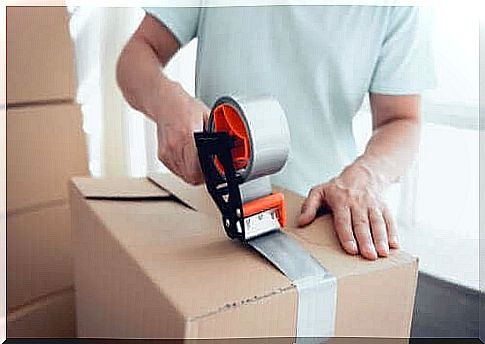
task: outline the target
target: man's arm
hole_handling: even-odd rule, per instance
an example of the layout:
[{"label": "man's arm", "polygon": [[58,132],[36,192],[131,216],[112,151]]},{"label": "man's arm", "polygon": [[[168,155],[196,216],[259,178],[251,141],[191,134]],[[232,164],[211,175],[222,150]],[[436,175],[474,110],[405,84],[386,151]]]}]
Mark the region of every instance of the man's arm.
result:
[{"label": "man's arm", "polygon": [[181,85],[167,78],[160,70],[180,48],[180,44],[171,32],[161,23],[150,15],[146,15],[142,22],[123,50],[119,58],[117,68],[117,81],[125,98],[131,106],[149,116],[157,125],[158,147],[159,159],[173,172],[188,182],[195,184],[201,183],[203,179],[192,134],[202,129],[204,119],[208,116],[209,110],[205,105],[185,92]]},{"label": "man's arm", "polygon": [[165,66],[171,58],[180,48],[179,43],[169,30],[158,21],[150,15],[146,15],[139,27],[124,48],[119,58],[117,68],[117,81],[126,99],[132,107],[146,114],[156,121],[158,114],[163,113],[163,103],[161,95],[166,94],[169,89],[178,86],[174,84],[160,72],[160,65]]},{"label": "man's arm", "polygon": [[329,182],[312,188],[302,208],[299,223],[302,226],[312,222],[319,207],[324,204],[332,209],[335,229],[343,247],[348,253],[353,254],[361,253],[365,258],[373,260],[380,256],[387,256],[390,248],[398,248],[397,232],[391,213],[383,201],[382,194],[388,185],[398,180],[412,164],[418,148],[420,129],[420,113],[419,108],[420,96],[416,95],[402,96],[395,96],[376,94],[371,94],[370,98],[373,117],[373,134],[363,155],[358,158],[354,163],[345,168],[341,174]]}]

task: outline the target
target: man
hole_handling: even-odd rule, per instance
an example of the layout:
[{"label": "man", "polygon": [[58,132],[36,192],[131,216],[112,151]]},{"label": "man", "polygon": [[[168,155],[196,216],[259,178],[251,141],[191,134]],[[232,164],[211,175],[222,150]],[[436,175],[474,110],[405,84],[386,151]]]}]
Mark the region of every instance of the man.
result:
[{"label": "man", "polygon": [[[209,112],[208,108],[219,96],[234,93],[246,96],[271,94],[277,98],[287,114],[292,142],[290,158],[283,172],[273,178],[273,182],[307,195],[298,222],[301,227],[313,221],[320,206],[325,205],[332,210],[335,229],[343,249],[350,254],[359,254],[371,260],[387,256],[390,248],[398,248],[397,231],[390,212],[384,203],[382,195],[387,186],[396,181],[412,163],[418,146],[420,125],[420,92],[431,85],[433,79],[428,59],[428,46],[421,35],[419,7],[335,6],[261,6],[255,7],[147,8],[147,14],[121,54],[117,72],[118,82],[126,99],[133,106],[157,122],[159,158],[169,169],[189,183],[196,184],[203,182],[192,133],[201,130]],[[177,82],[168,79],[160,70],[180,48],[196,36],[198,40],[196,79],[197,100],[187,94]],[[373,117],[373,134],[363,155],[357,157],[352,131],[352,119],[368,93]]]}]

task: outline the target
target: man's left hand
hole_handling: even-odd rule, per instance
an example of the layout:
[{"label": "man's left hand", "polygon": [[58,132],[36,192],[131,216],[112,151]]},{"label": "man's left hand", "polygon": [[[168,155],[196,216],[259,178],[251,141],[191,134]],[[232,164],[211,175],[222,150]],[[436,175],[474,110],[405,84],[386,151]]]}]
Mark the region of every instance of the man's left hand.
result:
[{"label": "man's left hand", "polygon": [[362,256],[370,260],[376,260],[378,256],[385,257],[389,255],[389,248],[399,248],[396,227],[392,215],[382,199],[383,185],[379,181],[379,176],[374,176],[372,172],[363,164],[356,163],[348,167],[337,177],[326,183],[313,187],[303,205],[298,222],[299,226],[305,226],[314,220],[318,210],[322,206],[327,206],[332,210],[334,227],[340,242],[346,252],[354,255],[360,252]]}]

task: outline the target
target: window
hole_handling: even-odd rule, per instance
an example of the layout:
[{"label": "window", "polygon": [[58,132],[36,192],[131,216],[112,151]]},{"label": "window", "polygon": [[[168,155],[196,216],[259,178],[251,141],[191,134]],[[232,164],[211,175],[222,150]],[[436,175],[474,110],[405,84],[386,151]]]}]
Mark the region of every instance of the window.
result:
[{"label": "window", "polygon": [[[400,184],[389,191],[389,202],[396,215],[400,230],[401,242],[406,250],[420,257],[420,270],[475,289],[479,288],[479,131],[478,117],[479,113],[479,22],[476,9],[453,2],[435,5],[432,12],[427,14],[432,21],[432,30],[437,87],[424,93],[422,108],[423,124],[419,158],[415,166]],[[366,101],[354,121],[354,132],[358,146],[363,149],[371,133],[369,105]]]}]

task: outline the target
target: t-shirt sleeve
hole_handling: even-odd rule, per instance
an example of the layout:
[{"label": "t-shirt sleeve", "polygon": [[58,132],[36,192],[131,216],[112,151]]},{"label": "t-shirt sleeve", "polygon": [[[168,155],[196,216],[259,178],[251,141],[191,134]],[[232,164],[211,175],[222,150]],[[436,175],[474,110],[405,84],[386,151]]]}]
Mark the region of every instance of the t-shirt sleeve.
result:
[{"label": "t-shirt sleeve", "polygon": [[392,7],[387,30],[369,88],[369,92],[376,93],[394,95],[419,94],[424,90],[435,87],[434,61],[432,53],[430,17],[429,12],[425,12],[425,8],[417,7]]},{"label": "t-shirt sleeve", "polygon": [[174,35],[179,42],[181,46],[183,46],[190,42],[197,34],[200,13],[201,7],[144,7],[144,10],[164,24]]}]

